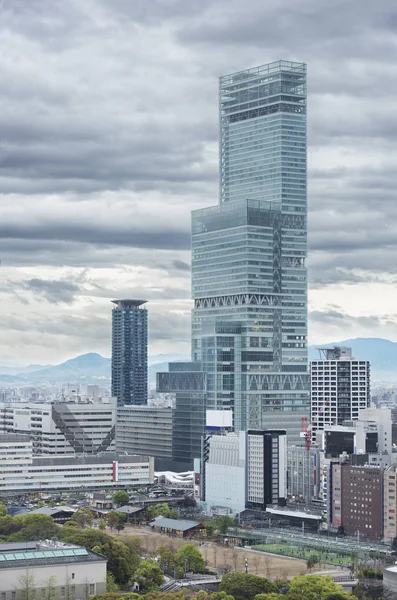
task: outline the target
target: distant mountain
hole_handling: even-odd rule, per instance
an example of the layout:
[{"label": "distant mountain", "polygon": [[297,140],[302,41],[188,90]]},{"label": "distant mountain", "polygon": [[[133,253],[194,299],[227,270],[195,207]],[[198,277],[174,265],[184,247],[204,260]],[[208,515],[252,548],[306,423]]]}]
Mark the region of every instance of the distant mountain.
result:
[{"label": "distant mountain", "polygon": [[397,382],[397,342],[393,342],[382,338],[355,338],[332,343],[309,347],[309,360],[314,360],[319,358],[318,348],[337,345],[351,347],[353,356],[359,360],[369,360],[371,364],[371,368],[372,380],[393,380]]},{"label": "distant mountain", "polygon": [[12,367],[8,366],[0,366],[0,373],[3,375],[19,375],[36,371],[50,367],[51,365],[41,365],[37,364],[37,365],[32,364],[25,367],[17,366]]},{"label": "distant mountain", "polygon": [[65,382],[70,381],[87,383],[91,381],[100,383],[100,380],[107,383],[110,379],[111,362],[109,358],[105,358],[96,353],[88,353],[69,360],[58,365],[40,369],[25,375],[31,381],[42,382],[46,381],[53,382]]},{"label": "distant mountain", "polygon": [[[30,365],[27,367],[0,367],[0,383],[20,385],[46,383],[65,383],[69,381],[79,383],[109,383],[111,376],[111,360],[96,353],[88,353],[74,358],[60,364],[52,366],[36,365]],[[149,361],[148,378],[152,388],[155,384],[157,371],[168,371],[168,362],[184,360],[189,359],[177,354],[162,354],[149,356]]]}]

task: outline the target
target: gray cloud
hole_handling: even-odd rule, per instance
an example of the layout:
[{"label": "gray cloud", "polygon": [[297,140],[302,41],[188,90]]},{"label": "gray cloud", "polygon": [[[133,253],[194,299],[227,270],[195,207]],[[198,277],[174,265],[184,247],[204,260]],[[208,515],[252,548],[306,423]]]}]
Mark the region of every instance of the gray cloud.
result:
[{"label": "gray cloud", "polygon": [[[49,305],[56,330],[47,330],[44,347],[64,330],[68,348],[78,348],[83,335],[92,350],[109,335],[107,322],[95,303],[117,289],[136,288],[154,301],[187,300],[189,293],[190,210],[217,202],[217,76],[284,57],[308,62],[309,206],[309,259],[311,287],[318,293],[344,283],[351,289],[396,278],[397,205],[395,201],[397,149],[395,38],[397,11],[393,0],[352,2],[337,0],[324,4],[314,0],[251,0],[185,1],[108,0],[14,0],[3,7],[0,44],[8,50],[1,55],[2,85],[0,184],[3,195],[0,211],[0,255],[4,272],[0,292],[1,307],[9,317],[10,343],[20,355],[38,341],[28,333],[12,333],[19,305],[28,301],[38,327],[45,327],[39,316]],[[190,329],[186,309],[174,316],[170,301],[164,313],[153,309],[152,344],[168,341],[168,320],[178,329],[178,339],[187,344]],[[325,316],[319,313],[311,321],[322,326],[343,327],[349,317]],[[71,336],[70,304],[77,320],[76,337]],[[97,310],[98,323],[86,319],[82,311]],[[383,328],[394,320],[379,314]],[[83,267],[89,267],[90,273],[78,281]],[[60,276],[58,269],[70,269]]]},{"label": "gray cloud", "polygon": [[59,303],[72,304],[76,295],[79,291],[79,286],[73,283],[64,281],[45,280],[34,278],[34,279],[27,280],[23,286],[25,289],[41,296],[50,303],[58,304]]}]

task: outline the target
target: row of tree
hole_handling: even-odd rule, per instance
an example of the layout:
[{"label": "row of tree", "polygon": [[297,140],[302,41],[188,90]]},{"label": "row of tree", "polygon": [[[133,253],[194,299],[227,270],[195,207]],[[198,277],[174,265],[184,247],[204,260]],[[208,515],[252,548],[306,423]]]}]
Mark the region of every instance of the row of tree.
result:
[{"label": "row of tree", "polygon": [[[312,575],[296,577],[290,581],[280,580],[273,581],[241,572],[228,573],[223,577],[219,587],[219,592],[209,594],[203,591],[194,594],[194,600],[357,600],[350,593],[346,592],[328,576],[318,576]],[[91,600],[186,600],[186,596],[183,592],[163,593],[152,590],[151,593],[141,594],[118,594],[110,593],[94,596]]]}]

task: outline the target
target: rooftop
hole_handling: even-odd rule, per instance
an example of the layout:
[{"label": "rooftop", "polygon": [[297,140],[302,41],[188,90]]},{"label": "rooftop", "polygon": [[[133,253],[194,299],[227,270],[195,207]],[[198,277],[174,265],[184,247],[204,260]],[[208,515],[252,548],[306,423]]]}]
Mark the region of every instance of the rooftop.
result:
[{"label": "rooftop", "polygon": [[173,529],[177,531],[186,531],[193,528],[199,526],[199,523],[197,522],[186,520],[179,520],[166,518],[162,517],[158,517],[158,518],[148,524],[152,527],[155,526],[169,529]]},{"label": "rooftop", "polygon": [[[15,549],[15,544],[2,544],[0,551],[0,569],[6,569],[16,567],[22,567],[27,568],[32,566],[36,566],[54,564],[64,564],[84,562],[105,561],[105,557],[97,553],[82,547],[53,544],[53,547],[47,546],[45,550],[40,543],[35,543],[36,548],[32,549],[29,544],[27,549],[25,543],[23,549]],[[6,548],[13,545],[13,548]]]},{"label": "rooftop", "polygon": [[116,509],[115,512],[118,512],[123,513],[128,515],[136,513],[144,510],[144,507],[139,507],[127,506],[127,505]]},{"label": "rooftop", "polygon": [[138,307],[148,302],[146,301],[148,300],[132,299],[115,299],[117,300],[112,300],[111,302],[122,308],[134,307]]},{"label": "rooftop", "polygon": [[30,514],[42,514],[50,516],[53,516],[59,513],[66,512],[72,514],[76,511],[72,508],[68,506],[48,507],[46,506],[30,511],[29,515]]}]

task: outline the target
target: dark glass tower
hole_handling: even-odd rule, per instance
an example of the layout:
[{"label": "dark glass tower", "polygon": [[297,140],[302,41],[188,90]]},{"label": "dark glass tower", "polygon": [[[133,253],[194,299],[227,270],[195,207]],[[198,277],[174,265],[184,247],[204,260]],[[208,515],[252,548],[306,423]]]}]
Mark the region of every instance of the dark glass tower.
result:
[{"label": "dark glass tower", "polygon": [[141,307],[147,300],[123,299],[111,301],[116,305],[112,312],[112,396],[116,396],[119,404],[134,405],[146,405],[148,394],[148,372],[147,359],[148,337],[148,310]]}]

